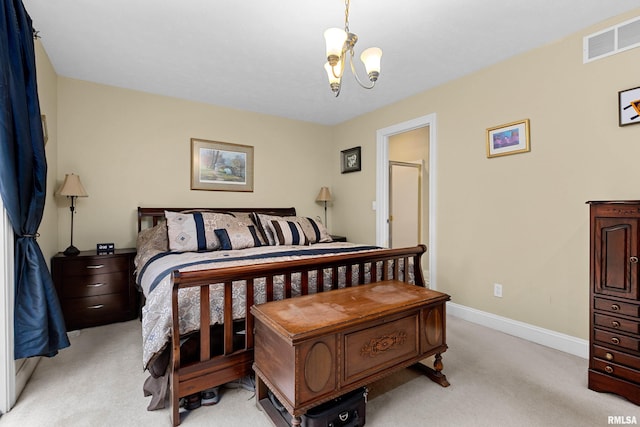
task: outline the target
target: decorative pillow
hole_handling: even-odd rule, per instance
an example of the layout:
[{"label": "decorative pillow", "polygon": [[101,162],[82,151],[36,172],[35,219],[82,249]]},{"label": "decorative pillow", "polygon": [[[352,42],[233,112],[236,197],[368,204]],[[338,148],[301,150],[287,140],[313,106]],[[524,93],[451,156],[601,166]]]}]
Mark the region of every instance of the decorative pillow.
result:
[{"label": "decorative pillow", "polygon": [[224,250],[241,249],[252,247],[259,247],[261,244],[256,228],[252,225],[248,226],[243,226],[239,225],[233,227],[222,229],[216,229],[215,234],[220,242],[220,249]]},{"label": "decorative pillow", "polygon": [[328,231],[322,223],[321,221],[308,217],[299,218],[298,222],[300,223],[308,239],[310,244],[319,243],[332,242],[332,239]]},{"label": "decorative pillow", "polygon": [[221,244],[215,234],[215,229],[225,228],[229,228],[240,225],[247,225],[231,215],[222,213],[204,212],[182,213],[165,211],[165,216],[167,220],[169,247],[170,251],[181,252],[196,252],[217,250]]},{"label": "decorative pillow", "polygon": [[274,235],[272,221],[290,221],[297,222],[302,228],[305,235],[310,243],[327,242],[331,242],[332,240],[330,234],[321,222],[312,218],[295,216],[283,217],[273,216],[255,213],[253,217],[253,221],[256,225],[264,240],[265,244],[273,245],[277,244]]},{"label": "decorative pillow", "polygon": [[274,238],[277,245],[308,245],[309,242],[300,224],[294,221],[276,220],[272,220],[271,222]]},{"label": "decorative pillow", "polygon": [[137,251],[134,259],[134,263],[137,268],[141,268],[150,258],[158,253],[168,251],[168,242],[166,221],[160,221],[157,225],[143,230],[138,233],[136,244]]}]

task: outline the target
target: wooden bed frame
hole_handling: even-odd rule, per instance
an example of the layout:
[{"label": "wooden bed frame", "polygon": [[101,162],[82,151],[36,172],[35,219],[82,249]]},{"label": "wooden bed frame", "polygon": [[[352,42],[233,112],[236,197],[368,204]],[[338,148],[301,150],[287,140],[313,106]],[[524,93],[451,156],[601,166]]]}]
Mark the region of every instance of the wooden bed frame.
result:
[{"label": "wooden bed frame", "polygon": [[[421,268],[421,257],[426,251],[426,246],[420,245],[415,247],[398,249],[385,249],[373,252],[325,256],[318,258],[277,262],[262,264],[187,272],[172,272],[172,308],[173,312],[171,368],[171,400],[173,426],[180,425],[179,402],[180,398],[242,378],[252,373],[254,338],[254,318],[249,312],[254,300],[253,284],[256,279],[265,279],[267,301],[274,300],[274,277],[284,277],[285,299],[292,296],[292,276],[300,277],[302,295],[308,294],[309,273],[315,274],[318,279],[319,293],[326,284],[335,290],[338,286],[338,268],[345,267],[346,286],[364,284],[366,266],[370,268],[370,281],[395,280],[409,281],[409,275],[400,273],[400,262],[407,266],[410,261],[414,266],[414,285],[425,287],[425,283]],[[224,284],[225,291],[224,314],[224,324],[216,326],[222,330],[220,351],[212,351],[212,341],[209,333],[199,333],[199,356],[196,362],[181,363],[178,310],[178,291],[183,288],[200,287],[200,325],[210,325],[209,284]],[[246,296],[246,317],[239,321],[232,320],[232,282],[244,281]],[[144,224],[156,225],[164,216],[164,211],[200,210],[195,208],[138,208],[138,229],[141,230]],[[220,209],[202,208],[203,211],[224,212],[254,212],[284,216],[296,216],[295,208],[236,208]],[[321,272],[331,271],[331,283],[326,283]],[[358,283],[353,282],[352,268],[358,268]],[[378,275],[376,266],[381,262],[383,274]]]}]

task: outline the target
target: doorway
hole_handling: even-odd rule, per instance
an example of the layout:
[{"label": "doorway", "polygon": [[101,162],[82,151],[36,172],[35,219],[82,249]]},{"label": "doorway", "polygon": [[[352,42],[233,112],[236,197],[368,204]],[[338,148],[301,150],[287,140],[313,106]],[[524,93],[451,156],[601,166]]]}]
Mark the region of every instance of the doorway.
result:
[{"label": "doorway", "polygon": [[422,239],[422,162],[414,163],[403,162],[391,160],[389,164],[389,185],[390,189],[389,202],[389,248],[399,248],[413,246],[427,242]]},{"label": "doorway", "polygon": [[428,133],[428,156],[425,166],[426,173],[423,178],[424,184],[424,190],[427,194],[424,204],[426,204],[421,217],[427,233],[426,241],[428,250],[422,267],[426,267],[425,278],[430,288],[437,289],[436,276],[437,269],[436,258],[437,251],[436,242],[437,231],[436,227],[437,221],[436,215],[437,149],[436,114],[434,113],[378,130],[377,135],[376,184],[376,242],[378,246],[390,247],[389,237],[390,181],[389,163],[390,159],[390,139],[395,135],[422,128]]}]

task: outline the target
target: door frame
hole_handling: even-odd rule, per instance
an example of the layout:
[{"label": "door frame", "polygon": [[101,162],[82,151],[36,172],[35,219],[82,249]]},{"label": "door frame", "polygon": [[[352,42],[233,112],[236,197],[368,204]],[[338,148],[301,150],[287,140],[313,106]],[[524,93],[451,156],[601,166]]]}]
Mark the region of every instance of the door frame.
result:
[{"label": "door frame", "polygon": [[13,330],[14,302],[13,231],[3,204],[0,198],[0,245],[2,249],[0,259],[0,338],[0,383],[0,413],[5,413],[9,411],[16,401],[16,364],[14,360],[14,334]]},{"label": "door frame", "polygon": [[437,221],[436,214],[437,150],[436,112],[381,129],[376,131],[377,150],[376,165],[376,245],[383,247],[388,247],[389,226],[388,222],[389,212],[389,138],[394,135],[429,126],[429,164],[427,169],[429,177],[428,181],[429,189],[429,216],[428,220],[429,226],[429,240],[428,244],[429,274],[427,281],[431,289],[437,289],[436,279],[437,275],[436,254],[437,254],[436,241],[437,231],[436,227]]}]

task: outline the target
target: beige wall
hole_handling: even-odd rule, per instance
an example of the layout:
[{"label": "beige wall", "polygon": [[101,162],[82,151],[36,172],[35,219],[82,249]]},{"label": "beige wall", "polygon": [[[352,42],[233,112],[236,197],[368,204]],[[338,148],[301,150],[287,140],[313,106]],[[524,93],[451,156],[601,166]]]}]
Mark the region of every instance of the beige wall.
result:
[{"label": "beige wall", "polygon": [[38,91],[41,113],[46,116],[48,140],[45,147],[47,162],[47,188],[44,215],[39,230],[40,235],[38,242],[45,258],[49,262],[51,257],[58,251],[58,215],[54,198],[54,184],[57,173],[58,146],[57,139],[57,76],[40,41],[36,41],[35,46]]},{"label": "beige wall", "polygon": [[[57,154],[50,138],[47,150],[50,161],[57,155],[57,166],[48,191],[56,189],[67,172],[79,173],[90,197],[79,201],[74,240],[79,249],[94,249],[97,242],[113,241],[120,247],[134,245],[136,206],[182,205],[187,206],[295,206],[301,214],[323,216],[322,206],[313,202],[320,186],[329,185],[335,199],[329,210],[331,231],[358,242],[375,244],[375,224],[376,130],[433,113],[437,114],[437,287],[451,294],[454,302],[585,339],[588,335],[588,211],[584,201],[595,199],[639,199],[637,158],[640,154],[640,126],[617,127],[617,91],[639,86],[637,66],[640,61],[640,48],[582,65],[582,36],[640,14],[640,9],[568,38],[331,128],[62,78],[46,97],[48,117],[57,113]],[[195,192],[189,189],[189,139],[193,137],[255,146],[255,193]],[[525,118],[531,119],[531,153],[486,159],[486,128]],[[340,150],[362,146],[362,172],[340,174]],[[67,200],[56,200],[59,251],[68,245],[69,217]],[[495,282],[503,284],[503,299],[491,296]],[[52,241],[44,237],[40,241],[50,248]],[[49,105],[57,89],[57,105]]]},{"label": "beige wall", "polygon": [[[337,150],[362,145],[362,173],[343,176],[334,170],[334,186],[341,201],[334,206],[335,223],[342,226],[337,231],[355,240],[374,242],[375,212],[370,209],[375,196],[376,130],[432,113],[437,114],[437,288],[451,294],[453,302],[581,338],[588,338],[589,240],[587,200],[616,199],[639,199],[640,126],[617,127],[618,91],[639,86],[640,49],[635,49],[587,64],[582,64],[582,36],[638,15],[639,9],[568,38],[517,57],[335,127],[335,141]],[[486,159],[486,128],[525,118],[531,119],[531,153]],[[503,284],[503,299],[493,297],[493,283]]]},{"label": "beige wall", "polygon": [[[97,242],[114,242],[118,248],[135,246],[136,219],[135,212],[137,206],[244,207],[261,206],[272,207],[295,206],[300,214],[308,216],[324,215],[322,206],[314,201],[321,186],[329,186],[330,170],[322,166],[329,163],[331,129],[324,126],[224,108],[59,77],[59,157],[57,187],[61,184],[65,173],[78,173],[89,197],[78,200],[74,228],[74,244],[81,250],[94,249]],[[254,192],[190,191],[190,137],[254,146],[255,172]],[[61,250],[68,246],[69,226],[68,202],[59,203],[58,222]]]}]

